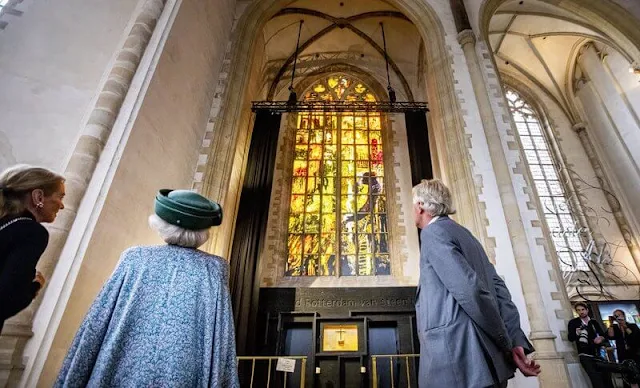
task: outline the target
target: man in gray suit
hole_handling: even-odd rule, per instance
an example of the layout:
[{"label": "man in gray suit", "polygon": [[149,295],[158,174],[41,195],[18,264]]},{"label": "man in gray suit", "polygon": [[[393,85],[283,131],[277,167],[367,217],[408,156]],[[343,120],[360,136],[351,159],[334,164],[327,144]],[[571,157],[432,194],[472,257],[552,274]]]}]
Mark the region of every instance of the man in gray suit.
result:
[{"label": "man in gray suit", "polygon": [[450,219],[448,215],[454,213],[451,196],[447,187],[439,180],[424,180],[413,188],[415,224],[421,229],[420,279],[416,299],[416,310],[418,333],[421,347],[420,362],[420,387],[468,388],[505,387],[517,368],[526,376],[537,376],[540,371],[540,366],[525,356],[534,350],[520,327],[519,314],[503,281],[497,274],[477,239],[465,228]]}]

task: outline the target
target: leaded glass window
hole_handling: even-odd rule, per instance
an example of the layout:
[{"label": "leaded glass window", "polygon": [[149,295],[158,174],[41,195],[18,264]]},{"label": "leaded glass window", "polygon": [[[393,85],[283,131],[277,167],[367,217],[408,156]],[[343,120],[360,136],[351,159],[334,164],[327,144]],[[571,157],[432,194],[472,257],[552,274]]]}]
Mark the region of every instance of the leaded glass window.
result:
[{"label": "leaded glass window", "polygon": [[[386,200],[384,185],[383,138],[382,115],[377,112],[300,112],[297,117],[288,230],[288,256],[285,276],[358,276],[390,274]],[[362,82],[345,75],[334,75],[312,85],[302,96],[306,101],[376,101],[375,95]]]},{"label": "leaded glass window", "polygon": [[582,256],[583,247],[578,233],[580,229],[573,215],[562,184],[547,140],[537,113],[517,92],[508,89],[506,95],[510,110],[515,123],[529,170],[533,178],[536,191],[542,205],[542,209],[560,262],[560,269],[564,272],[589,269]]}]

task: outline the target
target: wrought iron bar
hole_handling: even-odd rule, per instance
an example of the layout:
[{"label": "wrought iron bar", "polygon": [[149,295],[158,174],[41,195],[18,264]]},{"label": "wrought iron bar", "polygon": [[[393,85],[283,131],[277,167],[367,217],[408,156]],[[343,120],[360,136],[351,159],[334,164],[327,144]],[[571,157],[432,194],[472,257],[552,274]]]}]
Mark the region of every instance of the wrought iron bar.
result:
[{"label": "wrought iron bar", "polygon": [[351,112],[359,111],[384,112],[413,112],[418,111],[429,112],[428,105],[426,102],[391,102],[387,101],[375,102],[358,102],[334,101],[332,102],[314,101],[290,103],[286,101],[254,101],[252,104],[252,111],[266,110],[280,113],[289,112],[312,111]]}]

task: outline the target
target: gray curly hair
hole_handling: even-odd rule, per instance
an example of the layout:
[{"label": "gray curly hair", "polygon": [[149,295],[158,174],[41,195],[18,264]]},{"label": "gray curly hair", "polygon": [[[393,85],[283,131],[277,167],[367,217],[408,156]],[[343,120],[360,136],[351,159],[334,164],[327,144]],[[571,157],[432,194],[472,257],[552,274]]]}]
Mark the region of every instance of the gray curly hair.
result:
[{"label": "gray curly hair", "polygon": [[413,202],[420,205],[421,208],[432,216],[444,216],[456,213],[452,203],[452,197],[450,191],[444,183],[438,179],[433,179],[431,180],[423,180],[412,189],[413,197]]},{"label": "gray curly hair", "polygon": [[188,230],[178,226],[170,224],[154,214],[148,218],[149,225],[153,230],[157,232],[162,239],[168,244],[180,246],[188,248],[197,248],[203,245],[209,238],[209,229],[197,230]]}]

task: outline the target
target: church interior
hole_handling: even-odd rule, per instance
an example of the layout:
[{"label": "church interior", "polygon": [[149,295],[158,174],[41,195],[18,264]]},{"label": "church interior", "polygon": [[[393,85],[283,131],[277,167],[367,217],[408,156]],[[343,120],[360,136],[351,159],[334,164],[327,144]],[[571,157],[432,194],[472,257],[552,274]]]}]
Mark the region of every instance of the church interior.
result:
[{"label": "church interior", "polygon": [[[412,187],[424,179],[439,178],[451,189],[456,212],[452,217],[478,238],[512,295],[543,372],[535,379],[517,375],[508,387],[586,387],[589,383],[567,334],[567,322],[575,316],[572,305],[582,300],[606,327],[614,310],[622,308],[631,322],[640,324],[640,53],[640,2],[633,0],[146,0],[70,0],[64,1],[0,0],[0,171],[19,162],[42,166],[63,174],[66,180],[65,207],[48,227],[49,244],[37,267],[48,280],[47,286],[28,308],[6,322],[0,339],[0,387],[48,387],[53,384],[69,346],[88,309],[127,247],[162,243],[147,224],[156,191],[164,188],[191,189],[221,204],[225,215],[202,250],[227,259],[241,384],[248,387],[397,387],[417,386],[419,344],[416,334],[415,297],[420,271],[420,241],[413,217]],[[285,374],[275,366],[281,357],[295,360],[295,371]]]}]

